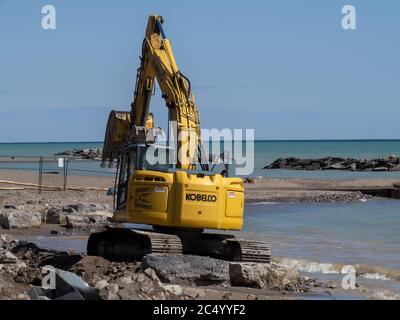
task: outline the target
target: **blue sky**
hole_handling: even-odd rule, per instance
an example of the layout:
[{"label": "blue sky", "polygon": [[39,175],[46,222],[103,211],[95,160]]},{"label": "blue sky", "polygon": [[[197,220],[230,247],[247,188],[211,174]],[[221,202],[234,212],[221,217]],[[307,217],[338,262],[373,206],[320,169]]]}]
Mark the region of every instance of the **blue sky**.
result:
[{"label": "blue sky", "polygon": [[[399,138],[398,122],[400,118],[400,41],[400,2],[395,0],[331,1],[308,0],[232,1],[181,1],[173,0],[147,1],[0,0],[0,142],[43,141],[102,141],[109,110],[114,109],[128,110],[132,98],[141,45],[149,13],[156,13],[165,16],[165,30],[172,43],[175,55],[182,72],[190,78],[201,114],[202,126],[208,128],[255,128],[257,139],[338,139]],[[57,30],[44,32],[41,27],[41,7],[47,4],[55,5],[57,12]],[[346,4],[353,4],[357,10],[357,30],[346,31],[341,28],[341,7]],[[161,119],[165,119],[166,111],[158,89],[152,104],[153,111]]]}]

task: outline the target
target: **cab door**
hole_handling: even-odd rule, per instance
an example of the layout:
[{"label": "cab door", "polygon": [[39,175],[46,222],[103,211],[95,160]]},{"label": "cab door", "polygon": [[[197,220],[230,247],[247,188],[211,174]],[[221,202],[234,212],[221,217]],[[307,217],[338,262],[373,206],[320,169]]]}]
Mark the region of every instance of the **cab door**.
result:
[{"label": "cab door", "polygon": [[120,162],[119,169],[117,173],[118,174],[116,186],[116,210],[124,209],[127,203],[128,187],[129,178],[133,174],[135,157],[133,151],[124,153]]}]

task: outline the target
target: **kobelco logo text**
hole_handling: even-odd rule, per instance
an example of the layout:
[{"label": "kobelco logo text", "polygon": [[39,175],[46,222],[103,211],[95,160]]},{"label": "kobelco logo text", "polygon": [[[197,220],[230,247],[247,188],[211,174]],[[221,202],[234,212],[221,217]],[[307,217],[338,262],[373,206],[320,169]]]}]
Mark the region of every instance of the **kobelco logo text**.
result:
[{"label": "kobelco logo text", "polygon": [[207,202],[211,202],[213,203],[217,201],[217,197],[214,195],[197,194],[191,193],[187,193],[186,196],[186,201],[192,201]]}]

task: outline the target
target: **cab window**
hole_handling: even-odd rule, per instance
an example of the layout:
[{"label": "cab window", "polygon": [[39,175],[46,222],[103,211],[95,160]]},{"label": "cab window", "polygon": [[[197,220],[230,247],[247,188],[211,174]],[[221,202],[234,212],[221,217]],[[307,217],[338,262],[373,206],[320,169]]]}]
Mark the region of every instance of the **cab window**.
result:
[{"label": "cab window", "polygon": [[135,158],[135,152],[129,152],[124,154],[120,163],[119,172],[119,177],[117,187],[117,202],[116,209],[121,209],[125,207],[127,201],[128,191],[128,184],[130,176],[134,173],[135,164],[134,166]]}]

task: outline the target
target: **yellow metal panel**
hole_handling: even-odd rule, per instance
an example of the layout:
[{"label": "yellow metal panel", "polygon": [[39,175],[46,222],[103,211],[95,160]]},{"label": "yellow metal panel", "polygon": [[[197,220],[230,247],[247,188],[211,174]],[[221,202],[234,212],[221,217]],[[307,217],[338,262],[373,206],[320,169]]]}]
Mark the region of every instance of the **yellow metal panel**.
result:
[{"label": "yellow metal panel", "polygon": [[227,190],[226,205],[226,211],[225,215],[228,217],[234,217],[241,218],[243,217],[244,201],[244,194],[243,192],[231,191]]},{"label": "yellow metal panel", "polygon": [[168,225],[168,212],[170,200],[170,189],[172,186],[173,178],[172,174],[154,171],[141,170],[136,172],[130,179],[129,184],[129,190],[128,205],[129,211],[128,218],[128,222],[133,223],[137,223],[153,225]]},{"label": "yellow metal panel", "polygon": [[130,188],[128,202],[129,213],[122,211],[117,214],[119,222],[126,218],[125,222],[183,228],[210,229],[239,230],[243,227],[243,212],[244,200],[243,185],[240,179],[223,178],[220,174],[210,176],[191,174],[181,170],[174,173],[165,173],[154,171],[136,171],[135,175],[130,180]]},{"label": "yellow metal panel", "polygon": [[153,185],[134,184],[130,192],[131,198],[129,202],[130,208],[129,206],[130,211],[133,211],[133,214],[143,212],[155,211],[156,212],[167,212],[168,204],[168,187],[159,185],[151,186]]}]

